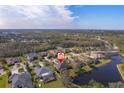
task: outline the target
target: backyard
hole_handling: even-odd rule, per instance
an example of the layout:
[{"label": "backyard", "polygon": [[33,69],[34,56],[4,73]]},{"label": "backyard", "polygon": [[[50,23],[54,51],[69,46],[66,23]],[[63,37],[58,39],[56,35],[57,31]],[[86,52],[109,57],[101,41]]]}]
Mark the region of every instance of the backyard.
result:
[{"label": "backyard", "polygon": [[4,75],[1,75],[0,78],[0,88],[7,88],[8,86],[8,77],[5,73]]}]

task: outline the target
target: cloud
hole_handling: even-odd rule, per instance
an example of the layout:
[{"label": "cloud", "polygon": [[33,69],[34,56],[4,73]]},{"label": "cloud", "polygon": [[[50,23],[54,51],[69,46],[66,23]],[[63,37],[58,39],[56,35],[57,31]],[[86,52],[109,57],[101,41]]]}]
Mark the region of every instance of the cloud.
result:
[{"label": "cloud", "polygon": [[72,12],[65,7],[67,6],[40,6],[36,5],[38,6],[0,6],[0,28],[36,28],[34,29],[39,28],[40,29],[49,28],[55,28],[53,29],[62,28],[73,28],[75,24],[74,25],[74,20],[78,17],[73,17],[72,14]]}]

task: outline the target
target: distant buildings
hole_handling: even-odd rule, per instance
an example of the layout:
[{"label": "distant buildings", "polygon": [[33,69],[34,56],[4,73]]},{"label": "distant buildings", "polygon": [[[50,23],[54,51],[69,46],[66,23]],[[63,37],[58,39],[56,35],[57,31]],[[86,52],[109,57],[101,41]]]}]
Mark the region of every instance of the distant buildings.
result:
[{"label": "distant buildings", "polygon": [[117,44],[113,44],[113,50],[118,51],[120,49],[115,45]]},{"label": "distant buildings", "polygon": [[39,68],[41,67],[37,67],[35,68],[36,78],[41,80],[42,81],[46,83],[50,81],[55,80],[55,75],[54,74],[49,68],[45,67]]},{"label": "distant buildings", "polygon": [[39,53],[38,54],[38,55],[43,57],[47,56],[48,53],[46,52],[41,52]]},{"label": "distant buildings", "polygon": [[33,88],[32,82],[31,79],[31,75],[27,72],[23,72],[25,73],[18,74],[14,74],[9,77],[9,82],[11,87],[14,88]]},{"label": "distant buildings", "polygon": [[105,58],[105,55],[101,53],[95,52],[91,52],[89,57],[93,59],[100,59]]},{"label": "distant buildings", "polygon": [[19,42],[29,43],[30,42],[32,43],[35,42],[33,43],[37,42],[38,44],[39,41],[34,39],[28,40],[30,39],[24,39]]}]

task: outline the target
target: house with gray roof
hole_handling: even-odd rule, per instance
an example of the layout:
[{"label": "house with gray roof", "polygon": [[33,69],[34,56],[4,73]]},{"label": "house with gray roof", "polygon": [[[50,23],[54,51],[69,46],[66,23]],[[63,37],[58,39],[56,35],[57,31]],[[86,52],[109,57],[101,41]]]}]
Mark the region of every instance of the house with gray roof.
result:
[{"label": "house with gray roof", "polygon": [[41,80],[46,83],[48,82],[56,79],[54,73],[47,67],[43,67],[39,68],[41,67],[37,67],[35,68],[36,78]]},{"label": "house with gray roof", "polygon": [[23,72],[25,73],[18,74],[14,74],[9,77],[9,82],[11,87],[14,88],[33,88],[32,82],[31,79],[31,75],[27,72]]},{"label": "house with gray roof", "polygon": [[14,65],[15,63],[19,63],[20,62],[19,57],[14,57],[10,58],[7,58],[5,59],[7,64],[10,65]]},{"label": "house with gray roof", "polygon": [[64,63],[60,63],[58,62],[54,65],[55,67],[59,72],[63,72],[63,71],[67,70],[68,66],[67,64],[63,62]]},{"label": "house with gray roof", "polygon": [[26,55],[27,61],[32,61],[37,58],[37,54],[34,52],[32,53],[30,53]]},{"label": "house with gray roof", "polygon": [[3,69],[2,65],[1,67],[0,65],[0,69]]}]

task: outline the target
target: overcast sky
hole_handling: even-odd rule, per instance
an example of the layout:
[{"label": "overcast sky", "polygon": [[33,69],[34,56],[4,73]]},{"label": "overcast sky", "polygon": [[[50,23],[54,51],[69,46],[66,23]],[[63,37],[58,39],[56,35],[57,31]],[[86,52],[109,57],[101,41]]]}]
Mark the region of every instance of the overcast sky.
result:
[{"label": "overcast sky", "polygon": [[74,29],[124,29],[124,6],[0,6],[0,29],[40,29],[69,29],[67,28]]}]

